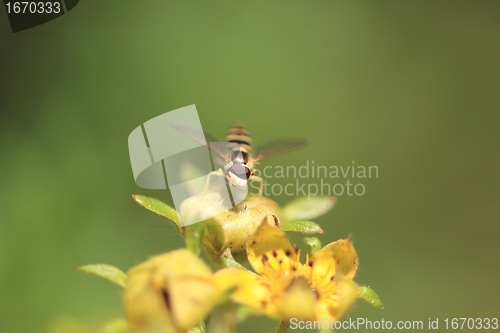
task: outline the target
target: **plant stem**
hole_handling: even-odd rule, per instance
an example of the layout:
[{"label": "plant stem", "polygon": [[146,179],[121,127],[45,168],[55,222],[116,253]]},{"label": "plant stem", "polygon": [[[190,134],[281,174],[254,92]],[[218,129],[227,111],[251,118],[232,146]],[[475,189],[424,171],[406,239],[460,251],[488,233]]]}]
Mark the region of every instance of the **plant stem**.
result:
[{"label": "plant stem", "polygon": [[287,332],[290,325],[289,321],[287,320],[282,320],[276,330],[275,333],[285,333]]}]

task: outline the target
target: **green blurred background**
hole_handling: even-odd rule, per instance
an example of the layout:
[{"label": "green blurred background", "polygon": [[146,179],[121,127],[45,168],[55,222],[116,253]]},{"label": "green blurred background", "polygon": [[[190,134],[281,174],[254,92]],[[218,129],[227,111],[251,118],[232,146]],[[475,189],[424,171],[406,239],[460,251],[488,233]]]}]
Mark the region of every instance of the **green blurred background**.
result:
[{"label": "green blurred background", "polygon": [[[222,138],[227,126],[236,119],[245,122],[257,143],[278,137],[305,137],[311,142],[309,148],[264,161],[262,165],[303,165],[307,159],[318,165],[378,165],[380,178],[364,180],[365,196],[340,196],[337,208],[317,220],[324,228],[323,244],[353,234],[361,265],[355,281],[374,287],[386,306],[381,311],[359,301],[349,316],[374,320],[422,320],[461,317],[499,317],[500,161],[500,2],[494,1],[268,1],[184,1],[85,1],[56,21],[12,35],[4,9],[0,9],[0,154],[0,332],[46,332],[60,317],[75,318],[91,328],[110,318],[124,316],[118,288],[105,281],[76,271],[76,267],[90,263],[106,262],[125,270],[151,256],[180,247],[184,243],[167,221],[135,204],[130,195],[138,192],[172,203],[169,191],[148,191],[135,186],[128,156],[127,137],[135,127],[159,114],[195,103],[205,129]],[[276,323],[263,318],[252,319],[240,332],[272,332]],[[282,205],[292,199],[283,195],[274,199]]]}]

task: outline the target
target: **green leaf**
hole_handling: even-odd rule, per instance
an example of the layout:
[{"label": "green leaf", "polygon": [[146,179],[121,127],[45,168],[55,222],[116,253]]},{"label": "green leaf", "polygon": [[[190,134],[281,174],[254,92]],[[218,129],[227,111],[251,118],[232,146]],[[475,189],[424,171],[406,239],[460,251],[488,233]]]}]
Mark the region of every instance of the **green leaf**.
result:
[{"label": "green leaf", "polygon": [[304,240],[307,245],[307,252],[309,255],[309,257],[312,257],[321,247],[321,241],[316,237],[307,237],[309,238],[304,238]]},{"label": "green leaf", "polygon": [[205,232],[203,240],[203,248],[205,253],[210,261],[217,267],[221,267],[221,254],[224,244],[224,239],[225,239],[222,227],[218,221],[212,218],[210,218],[204,222],[205,224]]},{"label": "green leaf", "polygon": [[92,265],[87,265],[79,267],[78,270],[95,275],[108,280],[112,282],[117,284],[122,287],[125,287],[126,281],[126,274],[122,271],[114,266],[105,264],[90,264]]},{"label": "green leaf", "polygon": [[286,221],[283,225],[282,223],[281,230],[284,231],[289,231],[298,232],[309,235],[320,234],[321,236],[324,232],[319,225],[314,222],[310,221],[298,221],[295,220],[291,221]]},{"label": "green leaf", "polygon": [[219,251],[221,250],[225,240],[224,234],[222,228],[220,224],[217,220],[211,218],[205,221],[206,230],[205,233],[205,240],[209,243],[211,248],[216,252],[220,253]]},{"label": "green leaf", "polygon": [[167,218],[174,223],[178,232],[180,232],[180,224],[178,215],[175,209],[171,207],[163,202],[157,199],[148,197],[141,195],[132,195],[133,199],[142,206],[149,210]]},{"label": "green leaf", "polygon": [[221,256],[221,261],[223,269],[224,268],[234,268],[249,271],[248,269],[236,261],[233,257],[230,248],[226,248],[224,252]]},{"label": "green leaf", "polygon": [[130,332],[131,327],[130,326],[127,320],[123,319],[114,319],[107,322],[103,325],[97,330],[97,333],[113,333],[126,332]]},{"label": "green leaf", "polygon": [[286,220],[305,220],[314,219],[325,214],[333,208],[337,201],[337,198],[333,196],[316,196],[312,197],[300,197],[294,200],[289,203],[283,208],[282,213]]},{"label": "green leaf", "polygon": [[364,286],[359,286],[358,289],[358,298],[362,298],[374,307],[376,308],[383,309],[384,307],[381,301],[377,295],[371,288]]},{"label": "green leaf", "polygon": [[185,235],[186,247],[191,250],[197,255],[199,255],[201,249],[201,245],[203,238],[205,230],[205,221],[192,224],[185,227]]}]

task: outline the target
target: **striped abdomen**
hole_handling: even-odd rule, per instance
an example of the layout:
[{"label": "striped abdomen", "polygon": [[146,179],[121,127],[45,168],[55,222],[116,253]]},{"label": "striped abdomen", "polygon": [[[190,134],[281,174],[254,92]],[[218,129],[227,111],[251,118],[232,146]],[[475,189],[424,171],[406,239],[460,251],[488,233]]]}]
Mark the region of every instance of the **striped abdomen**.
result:
[{"label": "striped abdomen", "polygon": [[[234,123],[236,124],[231,125],[227,132],[226,139],[228,149],[230,153],[230,157],[233,162],[238,163],[248,163],[249,154],[251,153],[252,145],[252,140],[249,132],[245,127],[245,126],[239,123]],[[239,157],[240,154],[243,159],[242,161]]]}]

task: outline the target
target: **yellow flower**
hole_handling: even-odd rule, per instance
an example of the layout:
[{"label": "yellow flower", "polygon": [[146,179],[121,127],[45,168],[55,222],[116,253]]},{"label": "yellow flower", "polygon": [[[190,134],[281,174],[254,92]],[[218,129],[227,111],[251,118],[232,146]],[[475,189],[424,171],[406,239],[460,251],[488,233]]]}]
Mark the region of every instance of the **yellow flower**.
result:
[{"label": "yellow flower", "polygon": [[310,258],[306,256],[305,264],[300,263],[300,251],[292,246],[284,233],[278,228],[263,222],[248,240],[246,247],[249,262],[253,268],[259,275],[247,271],[236,269],[224,269],[215,273],[218,282],[222,285],[233,285],[239,287],[232,295],[233,301],[251,307],[274,318],[306,320],[321,320],[327,318],[333,321],[340,320],[345,313],[351,308],[357,297],[357,286],[352,280],[356,272],[358,264],[358,259],[350,239],[341,240],[328,244]]},{"label": "yellow flower", "polygon": [[188,249],[182,249],[156,256],[130,270],[127,276],[124,292],[124,298],[126,313],[129,322],[134,328],[145,329],[159,325],[164,327],[167,332],[186,332],[191,328],[197,325],[214,307],[222,295],[224,289],[217,284],[210,269],[204,262]]}]

